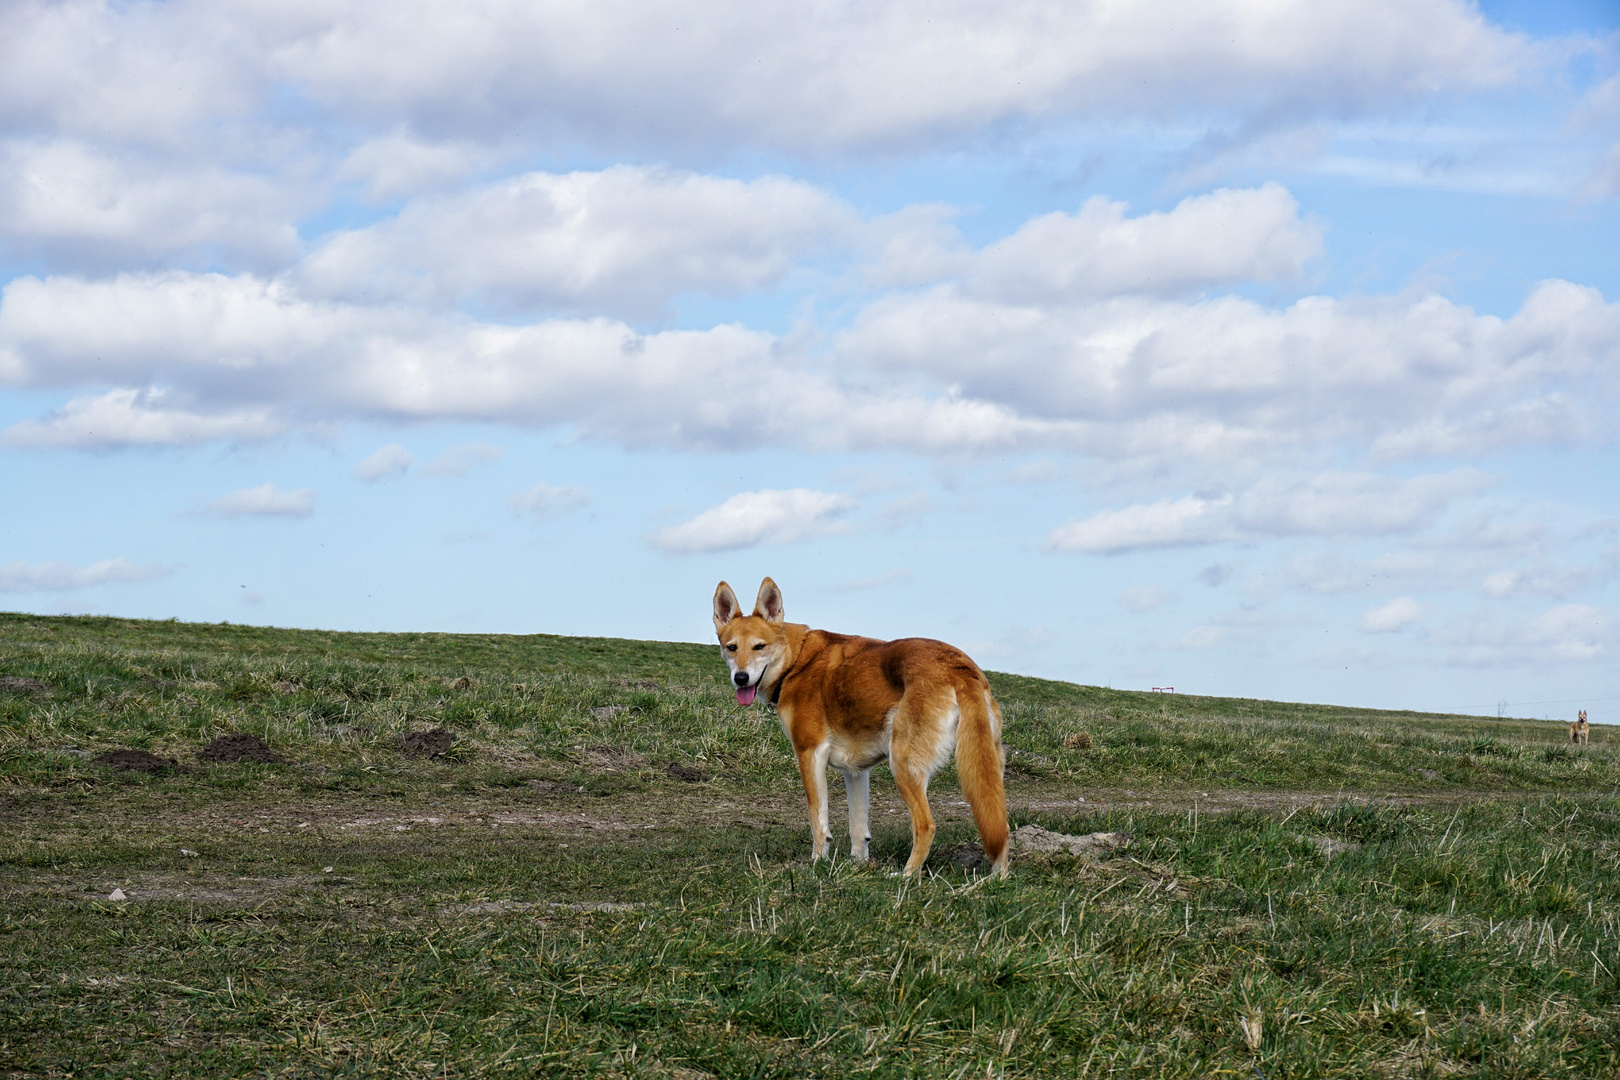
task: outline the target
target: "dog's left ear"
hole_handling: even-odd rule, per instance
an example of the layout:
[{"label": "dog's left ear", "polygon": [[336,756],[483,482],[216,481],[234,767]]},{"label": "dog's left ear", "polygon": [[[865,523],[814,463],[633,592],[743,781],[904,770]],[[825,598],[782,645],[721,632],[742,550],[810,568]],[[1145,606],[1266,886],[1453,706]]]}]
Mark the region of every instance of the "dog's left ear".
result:
[{"label": "dog's left ear", "polygon": [[784,609],[782,595],[777,585],[770,577],[765,577],[761,584],[753,614],[775,624],[781,624],[784,620]]}]

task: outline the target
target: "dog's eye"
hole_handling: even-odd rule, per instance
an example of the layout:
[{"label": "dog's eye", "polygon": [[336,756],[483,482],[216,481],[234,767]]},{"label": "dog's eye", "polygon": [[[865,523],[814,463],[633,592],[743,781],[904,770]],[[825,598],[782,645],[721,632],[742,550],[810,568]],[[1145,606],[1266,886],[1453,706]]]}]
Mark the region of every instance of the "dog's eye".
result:
[{"label": "dog's eye", "polygon": [[736,652],[738,647],[736,643],[730,643],[726,645],[727,650],[732,652]]},{"label": "dog's eye", "polygon": [[760,643],[756,643],[753,647],[755,651],[759,651],[765,649],[765,643],[761,642]]}]

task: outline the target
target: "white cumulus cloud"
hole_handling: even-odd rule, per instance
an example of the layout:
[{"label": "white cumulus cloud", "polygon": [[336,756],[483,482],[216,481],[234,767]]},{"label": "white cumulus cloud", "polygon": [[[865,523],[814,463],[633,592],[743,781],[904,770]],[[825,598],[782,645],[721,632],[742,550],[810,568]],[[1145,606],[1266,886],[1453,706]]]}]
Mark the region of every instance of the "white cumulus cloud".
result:
[{"label": "white cumulus cloud", "polygon": [[280,490],[271,483],[232,492],[211,502],[205,507],[205,511],[213,515],[230,518],[246,516],[289,517],[307,517],[313,514],[314,490],[309,488]]},{"label": "white cumulus cloud", "polygon": [[0,7],[0,120],[12,127],[160,142],[270,112],[288,95],[350,126],[451,131],[492,141],[513,132],[673,149],[740,143],[791,150],[933,145],[1007,123],[1130,118],[1345,116],[1398,108],[1443,94],[1503,85],[1522,77],[1534,61],[1525,39],[1502,31],[1465,0],[1288,0],[1260,5],[1237,0],[1054,5],[1037,0],[943,6],[921,0],[810,5],[778,1],[744,5],[679,0],[655,6],[619,0],[580,4],[479,0],[449,8],[425,1],[221,5],[198,0],[153,4],[20,0]]},{"label": "white cumulus cloud", "polygon": [[358,3],[309,9],[305,19],[249,17],[284,34],[274,42],[276,71],[315,98],[356,116],[402,114],[463,131],[522,126],[596,132],[599,137],[701,143],[721,135],[788,148],[919,143],[1015,119],[1078,116],[1157,118],[1209,110],[1264,114],[1357,113],[1425,99],[1438,92],[1498,85],[1515,79],[1526,65],[1523,40],[1503,33],[1462,0],[1291,0],[1263,5],[1221,0],[1191,7],[1166,0],[1119,5],[1053,5],[1033,0],[945,7],[917,0],[811,6],[772,2],[743,6],[680,2],[652,7],[621,0],[569,6],[483,0],[453,17],[425,0],[401,0],[385,9]]},{"label": "white cumulus cloud", "polygon": [[1131,294],[1174,295],[1238,283],[1294,279],[1321,252],[1322,226],[1300,219],[1298,203],[1286,189],[1274,183],[1255,189],[1226,189],[1187,198],[1171,210],[1127,217],[1125,204],[1098,196],[1087,201],[1076,214],[1057,212],[1034,217],[1011,234],[975,252],[962,251],[952,233],[935,228],[919,236],[903,233],[884,251],[884,264],[872,272],[878,280],[913,281],[959,278],[963,294],[1014,304],[1043,304]]},{"label": "white cumulus cloud", "polygon": [[1607,611],[1589,604],[1571,603],[1548,609],[1528,620],[1470,619],[1450,631],[1447,660],[1461,666],[1521,666],[1525,665],[1606,662],[1616,640],[1617,622]]},{"label": "white cumulus cloud", "polygon": [[848,236],[856,223],[853,211],[811,184],[773,175],[748,182],[663,168],[621,165],[597,172],[530,173],[452,195],[426,197],[410,202],[397,218],[331,237],[303,263],[296,275],[307,292],[335,297],[408,300],[438,305],[474,300],[506,310],[573,310],[635,314],[653,312],[676,294],[691,291],[734,293],[770,286],[788,273],[797,260]]},{"label": "white cumulus cloud", "polygon": [[541,521],[548,521],[585,507],[591,502],[591,494],[587,488],[571,485],[552,485],[542,482],[527,490],[508,497],[508,504],[513,511],[532,515]]},{"label": "white cumulus cloud", "polygon": [[404,475],[416,460],[402,444],[392,443],[379,448],[356,465],[352,471],[354,476],[364,482],[371,483],[381,480],[394,479]]},{"label": "white cumulus cloud", "polygon": [[1361,617],[1358,624],[1361,630],[1371,633],[1387,633],[1400,631],[1423,617],[1428,609],[1410,597],[1402,596],[1368,609]]},{"label": "white cumulus cloud", "polygon": [[1164,605],[1173,599],[1173,595],[1165,589],[1155,586],[1133,586],[1121,591],[1118,598],[1131,612],[1140,614]]},{"label": "white cumulus cloud", "polygon": [[254,441],[271,437],[286,428],[265,405],[200,411],[177,404],[173,395],[163,390],[130,388],[70,399],[62,408],[42,418],[18,422],[0,431],[0,445],[47,448],[104,449],[131,446],[183,446],[219,440]]},{"label": "white cumulus cloud", "polygon": [[1343,537],[1411,532],[1429,524],[1455,499],[1478,493],[1493,482],[1485,474],[1465,469],[1405,479],[1362,473],[1325,473],[1302,480],[1271,479],[1237,495],[1191,496],[1103,511],[1052,530],[1045,544],[1050,549],[1112,554],[1145,549],[1304,535]]},{"label": "white cumulus cloud", "polygon": [[169,575],[175,569],[155,562],[142,565],[134,564],[123,557],[101,561],[86,567],[79,567],[63,562],[31,564],[19,561],[0,565],[0,592],[46,592],[69,591],[96,585],[114,583],[136,583],[153,580]]},{"label": "white cumulus cloud", "polygon": [[1186,303],[1136,296],[1083,303],[1007,303],[975,297],[958,283],[880,298],[866,307],[839,340],[839,353],[851,366],[928,376],[956,387],[962,398],[1007,408],[1025,420],[1065,424],[1073,446],[1109,456],[1220,461],[1291,454],[1301,446],[1347,440],[1371,446],[1382,457],[1499,449],[1525,442],[1578,439],[1602,427],[1599,401],[1612,401],[1620,390],[1620,374],[1609,360],[1620,347],[1620,307],[1589,288],[1551,280],[1538,286],[1511,319],[1483,316],[1438,295],[1344,300],[1314,295],[1279,310],[1233,295]]},{"label": "white cumulus cloud", "polygon": [[473,442],[450,448],[423,468],[424,474],[435,477],[452,478],[464,476],[476,466],[501,459],[506,454],[502,447],[484,442]]},{"label": "white cumulus cloud", "polygon": [[206,263],[224,255],[253,264],[269,265],[287,262],[298,250],[298,236],[291,217],[308,206],[299,186],[215,166],[177,168],[172,164],[81,141],[0,141],[0,235],[8,246],[52,259],[52,265],[101,270],[180,259]]},{"label": "white cumulus cloud", "polygon": [[841,530],[837,519],[857,505],[852,496],[799,488],[786,490],[764,490],[737,494],[683,523],[659,530],[648,538],[653,545],[669,552],[692,553],[739,549],[765,544],[792,543]]}]

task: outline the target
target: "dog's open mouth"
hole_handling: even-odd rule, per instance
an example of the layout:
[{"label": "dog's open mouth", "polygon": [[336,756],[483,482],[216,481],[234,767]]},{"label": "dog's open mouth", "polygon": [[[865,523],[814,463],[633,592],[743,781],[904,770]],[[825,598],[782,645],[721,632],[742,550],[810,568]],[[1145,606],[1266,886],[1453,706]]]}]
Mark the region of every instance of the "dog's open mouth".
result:
[{"label": "dog's open mouth", "polygon": [[754,701],[758,688],[757,684],[736,689],[736,696],[737,702],[741,705],[750,705]]}]

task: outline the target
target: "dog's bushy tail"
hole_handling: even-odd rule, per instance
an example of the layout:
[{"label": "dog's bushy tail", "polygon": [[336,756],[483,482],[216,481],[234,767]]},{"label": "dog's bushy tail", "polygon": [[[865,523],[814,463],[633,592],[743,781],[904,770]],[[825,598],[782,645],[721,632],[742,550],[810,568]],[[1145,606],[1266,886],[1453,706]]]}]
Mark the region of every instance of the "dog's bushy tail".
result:
[{"label": "dog's bushy tail", "polygon": [[1001,715],[988,687],[981,683],[959,687],[957,694],[960,716],[956,747],[956,761],[960,781],[980,834],[982,845],[995,873],[1001,875],[1007,872],[1009,838],[1006,800],[1003,779],[1004,762],[1001,738]]}]

